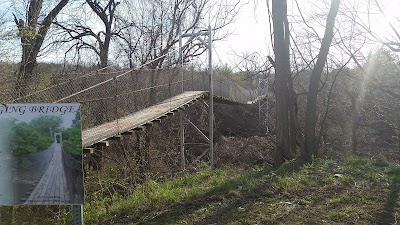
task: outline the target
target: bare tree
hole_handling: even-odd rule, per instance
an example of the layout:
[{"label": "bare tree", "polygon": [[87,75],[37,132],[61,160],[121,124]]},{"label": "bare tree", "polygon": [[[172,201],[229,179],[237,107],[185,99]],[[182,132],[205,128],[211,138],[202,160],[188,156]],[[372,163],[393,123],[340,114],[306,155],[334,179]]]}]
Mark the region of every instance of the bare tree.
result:
[{"label": "bare tree", "polygon": [[373,53],[368,60],[363,66],[364,70],[360,70],[360,75],[366,77],[367,81],[359,85],[360,93],[360,99],[356,99],[362,104],[362,119],[359,124],[360,134],[365,147],[377,152],[378,149],[381,152],[394,149],[400,150],[400,132],[399,128],[400,108],[398,103],[400,100],[400,70],[398,64],[398,57],[392,53],[392,49],[383,48]]},{"label": "bare tree", "polygon": [[0,4],[4,7],[0,13],[0,59],[8,58],[8,56],[12,47],[8,44],[10,40],[11,40],[16,37],[15,33],[15,30],[11,29],[7,26],[9,21],[7,17],[5,16],[8,14],[13,3],[5,2],[0,0]]},{"label": "bare tree", "polygon": [[[177,45],[180,33],[183,34],[194,33],[207,30],[207,25],[205,20],[206,14],[215,15],[210,22],[213,30],[213,37],[214,41],[224,38],[226,35],[224,28],[234,21],[238,8],[238,2],[228,4],[230,1],[223,1],[218,4],[208,0],[196,0],[192,1],[182,0],[178,1],[170,0],[159,1],[151,0],[152,1],[140,2],[128,1],[123,4],[131,10],[127,11],[121,10],[117,21],[119,27],[123,28],[118,36],[120,37],[119,47],[126,55],[122,57],[127,57],[130,67],[146,64],[147,68],[154,69],[150,77],[150,85],[153,86],[161,79],[158,69],[172,66],[178,62]],[[183,46],[183,61],[188,63],[192,58],[204,53],[206,49],[200,44],[195,42]],[[150,104],[154,103],[154,99],[157,95],[157,89],[150,89]],[[132,8],[135,13],[132,13]]]},{"label": "bare tree", "polygon": [[[324,38],[320,39],[318,34],[305,20],[304,15],[300,12],[301,17],[306,27],[312,30],[311,35],[318,40],[322,40],[320,50],[317,56],[305,48],[305,52],[297,42],[293,40],[293,45],[290,44],[290,39],[293,39],[289,27],[286,1],[272,1],[272,12],[275,61],[270,58],[271,62],[275,68],[276,118],[277,123],[276,126],[276,147],[275,162],[278,166],[285,159],[290,159],[296,150],[296,145],[300,146],[301,154],[303,158],[310,159],[312,155],[317,155],[316,145],[317,107],[317,100],[318,92],[325,86],[320,87],[320,82],[322,74],[333,37],[333,32],[335,19],[340,4],[340,0],[332,0],[326,23]],[[309,68],[311,72],[308,91],[303,88],[307,96],[307,107],[304,112],[306,117],[305,126],[305,140],[299,123],[298,106],[298,95],[294,89],[294,78],[297,77]],[[298,71],[292,76],[290,60],[291,59],[290,50],[292,50],[294,67]],[[305,64],[303,69],[299,69],[297,63],[296,53]],[[310,59],[307,59],[304,53],[309,52]]]},{"label": "bare tree", "polygon": [[103,30],[96,32],[95,28],[99,25],[95,23],[90,26],[83,20],[76,20],[64,22],[55,21],[54,23],[64,32],[65,39],[58,41],[64,43],[72,42],[74,43],[67,52],[74,48],[79,52],[84,49],[92,50],[98,56],[100,61],[99,66],[101,68],[108,66],[108,61],[111,41],[112,37],[118,35],[114,25],[117,7],[120,3],[113,0],[101,1],[86,0],[86,3],[95,14],[100,21],[98,22],[103,25]]},{"label": "bare tree", "polygon": [[[158,68],[165,65],[171,65],[177,62],[177,54],[165,55],[175,48],[179,40],[179,30],[183,34],[199,32],[207,30],[208,23],[206,24],[205,17],[212,15],[210,23],[212,25],[214,41],[222,39],[228,34],[224,28],[233,22],[238,10],[239,2],[223,1],[218,3],[214,3],[209,0],[195,0],[191,1],[183,0],[178,1],[170,0],[159,1],[151,0],[152,1],[140,2],[128,1],[124,3],[125,8],[130,8],[129,12],[122,9],[118,19],[118,27],[125,28],[119,33],[119,37],[123,40],[119,47],[124,50],[129,58],[137,64],[143,64],[149,61],[155,61],[148,66],[151,68]],[[185,45],[183,49],[184,53],[185,61],[201,54],[206,50],[199,45],[194,44],[190,45]]]},{"label": "bare tree", "polygon": [[[20,41],[21,41],[22,55],[20,66],[17,76],[17,82],[15,90],[15,97],[18,97],[26,95],[27,89],[33,75],[33,71],[36,65],[37,58],[52,22],[59,13],[67,4],[69,0],[60,0],[56,6],[43,18],[43,13],[42,8],[43,4],[43,0],[30,0],[28,6],[25,19],[19,18],[14,14],[14,21],[18,28]],[[43,19],[39,22],[42,17]]]},{"label": "bare tree", "polygon": [[310,159],[312,155],[317,155],[316,136],[315,132],[316,128],[317,120],[317,100],[319,85],[321,77],[325,64],[329,50],[334,34],[334,26],[335,20],[340,4],[340,0],[332,0],[331,8],[328,14],[325,30],[324,39],[323,37],[317,60],[315,66],[312,71],[307,98],[306,118],[305,127],[305,139],[306,157]]}]

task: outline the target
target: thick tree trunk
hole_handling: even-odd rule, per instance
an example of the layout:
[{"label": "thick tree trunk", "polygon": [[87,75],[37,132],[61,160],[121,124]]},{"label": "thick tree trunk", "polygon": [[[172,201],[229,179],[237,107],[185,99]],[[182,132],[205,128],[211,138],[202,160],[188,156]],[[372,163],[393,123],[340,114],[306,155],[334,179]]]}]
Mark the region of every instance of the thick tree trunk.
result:
[{"label": "thick tree trunk", "polygon": [[112,16],[107,22],[107,23],[104,22],[106,29],[105,38],[103,43],[100,43],[100,68],[104,68],[108,66],[108,60],[109,50],[111,38],[111,32],[112,34],[111,27],[114,19]]},{"label": "thick tree trunk", "polygon": [[33,75],[33,71],[36,66],[36,62],[37,54],[39,53],[39,49],[35,49],[35,36],[38,34],[26,34],[30,30],[36,29],[34,26],[30,27],[24,27],[22,20],[18,25],[20,36],[22,52],[21,59],[16,81],[15,86],[14,98],[20,98],[27,95],[29,91],[28,89]]},{"label": "thick tree trunk", "polygon": [[287,82],[290,75],[290,65],[289,42],[290,44],[287,16],[287,0],[272,0],[272,7],[273,25],[274,33],[274,42],[275,64],[276,105],[276,141],[275,164],[278,165],[282,164],[285,158],[291,158],[290,150],[289,131],[289,119],[288,106],[289,102],[288,91],[288,86]]},{"label": "thick tree trunk", "polygon": [[318,154],[316,143],[316,138],[317,110],[317,98],[320,79],[323,71],[331,43],[334,35],[333,31],[335,19],[337,14],[340,3],[340,0],[332,0],[331,7],[327,19],[324,37],[322,41],[317,61],[311,75],[308,94],[307,95],[306,122],[305,127],[305,140],[306,156],[302,156],[310,159],[312,155],[317,156]]},{"label": "thick tree trunk", "polygon": [[31,59],[25,60],[21,60],[21,62],[17,76],[15,87],[14,98],[19,98],[27,95],[29,91],[29,86],[31,82],[33,75],[33,71],[36,66],[36,57],[28,57]]},{"label": "thick tree trunk", "polygon": [[108,58],[109,46],[108,46],[101,49],[100,54],[100,63],[99,67],[102,68],[103,68],[107,67],[108,63]]},{"label": "thick tree trunk", "polygon": [[[289,128],[288,111],[288,107],[287,99],[285,95],[277,91],[276,98],[276,105],[277,103],[276,110],[276,149],[274,161],[278,165],[282,164],[285,158],[290,150],[289,141]],[[277,89],[285,90],[283,89],[285,88],[281,85],[276,85]]]}]

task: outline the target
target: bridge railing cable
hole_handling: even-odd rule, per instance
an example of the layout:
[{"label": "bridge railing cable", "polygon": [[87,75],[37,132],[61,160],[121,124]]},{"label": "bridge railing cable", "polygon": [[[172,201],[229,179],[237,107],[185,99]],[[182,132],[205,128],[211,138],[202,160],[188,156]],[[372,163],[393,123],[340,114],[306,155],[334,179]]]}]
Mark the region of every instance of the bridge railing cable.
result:
[{"label": "bridge railing cable", "polygon": [[[232,74],[234,74],[234,68],[229,68],[228,74],[224,73],[220,73],[218,70],[214,72],[214,87],[215,85],[214,91],[215,95],[227,98],[242,103],[246,103],[254,101],[256,97],[256,89],[247,89],[242,86],[239,82],[231,77]],[[214,47],[213,49],[219,61],[219,65],[224,65],[218,53]]]},{"label": "bridge railing cable", "polygon": [[[109,122],[117,120],[117,119],[158,103],[177,95],[182,92],[181,86],[184,85],[184,91],[208,91],[209,87],[209,76],[206,71],[199,71],[187,65],[165,68],[149,69],[145,67],[152,62],[151,61],[134,69],[128,69],[113,71],[103,70],[78,76],[72,75],[56,81],[62,81],[51,85],[45,85],[42,89],[38,88],[33,92],[24,97],[8,101],[2,98],[2,102],[56,102],[60,103],[65,102],[80,102],[83,125],[83,129]],[[244,103],[251,101],[254,96],[251,91],[247,90],[228,77],[216,73],[214,77],[214,90],[216,95],[239,102]],[[185,80],[181,81],[180,71],[183,70]],[[154,61],[167,55],[163,55],[153,60]]]}]

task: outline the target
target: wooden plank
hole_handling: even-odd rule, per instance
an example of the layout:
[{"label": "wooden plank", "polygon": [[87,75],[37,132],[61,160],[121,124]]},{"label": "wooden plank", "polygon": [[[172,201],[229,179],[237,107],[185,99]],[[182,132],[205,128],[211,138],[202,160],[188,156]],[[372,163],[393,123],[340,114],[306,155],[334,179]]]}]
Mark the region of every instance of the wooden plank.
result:
[{"label": "wooden plank", "polygon": [[141,131],[145,129],[145,126],[139,126],[132,129],[136,131]]},{"label": "wooden plank", "polygon": [[155,124],[152,122],[147,122],[147,123],[143,125],[146,127],[153,126]]},{"label": "wooden plank", "polygon": [[94,152],[94,148],[90,148],[87,147],[83,148],[83,153],[86,154],[93,154]]},{"label": "wooden plank", "polygon": [[110,140],[119,140],[123,139],[123,136],[121,135],[116,135],[107,139]]},{"label": "wooden plank", "polygon": [[156,123],[161,123],[161,119],[154,119],[156,120],[152,120],[151,122]]},{"label": "wooden plank", "polygon": [[109,141],[105,140],[101,141],[100,140],[97,144],[96,142],[97,145],[102,146],[108,147],[109,145]]},{"label": "wooden plank", "polygon": [[133,130],[130,130],[123,132],[122,135],[132,135],[136,132]]}]

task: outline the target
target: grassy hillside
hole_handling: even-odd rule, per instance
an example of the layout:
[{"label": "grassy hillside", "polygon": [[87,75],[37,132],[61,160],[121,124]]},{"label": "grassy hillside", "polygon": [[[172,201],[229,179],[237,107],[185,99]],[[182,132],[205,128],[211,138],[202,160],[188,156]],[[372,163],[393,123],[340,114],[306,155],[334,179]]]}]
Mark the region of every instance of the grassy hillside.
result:
[{"label": "grassy hillside", "polygon": [[188,175],[164,182],[157,182],[153,181],[144,186],[137,188],[130,197],[124,198],[116,195],[112,198],[96,198],[96,193],[89,194],[85,207],[86,224],[265,224],[391,224],[396,223],[400,212],[399,202],[400,180],[400,166],[392,164],[380,159],[369,160],[365,158],[352,157],[344,161],[316,160],[311,163],[302,163],[297,161],[287,162],[275,171],[270,167],[256,167],[246,170],[228,167],[221,168],[212,171],[206,167],[194,175]]}]

